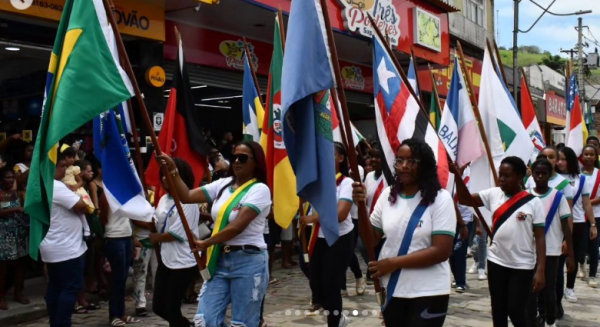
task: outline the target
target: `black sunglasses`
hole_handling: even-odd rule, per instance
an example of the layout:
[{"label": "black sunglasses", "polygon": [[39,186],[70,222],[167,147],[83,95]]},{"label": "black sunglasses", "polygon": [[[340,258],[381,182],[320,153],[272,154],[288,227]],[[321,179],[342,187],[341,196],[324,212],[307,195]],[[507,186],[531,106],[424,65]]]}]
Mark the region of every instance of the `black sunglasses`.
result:
[{"label": "black sunglasses", "polygon": [[250,159],[254,159],[254,158],[249,156],[245,154],[242,154],[236,155],[234,153],[233,157],[234,161],[236,161],[240,163],[244,164]]}]

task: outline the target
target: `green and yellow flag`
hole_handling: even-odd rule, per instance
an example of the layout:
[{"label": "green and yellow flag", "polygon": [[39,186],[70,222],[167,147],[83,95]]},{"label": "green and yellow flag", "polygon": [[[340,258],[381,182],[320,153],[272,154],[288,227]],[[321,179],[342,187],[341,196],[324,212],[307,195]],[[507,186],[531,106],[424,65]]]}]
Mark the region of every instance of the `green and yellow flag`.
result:
[{"label": "green and yellow flag", "polygon": [[67,135],[100,114],[128,99],[133,95],[131,84],[125,73],[118,64],[118,58],[116,54],[114,38],[101,0],[78,1],[66,0],[50,60],[46,88],[46,94],[41,121],[36,141],[27,188],[25,210],[31,217],[30,240],[30,256],[37,260],[39,246],[48,229],[53,195],[53,187],[59,141]]},{"label": "green and yellow flag", "polygon": [[440,107],[436,97],[432,94],[430,103],[429,116],[431,122],[436,131],[438,131],[440,127],[441,113]]}]

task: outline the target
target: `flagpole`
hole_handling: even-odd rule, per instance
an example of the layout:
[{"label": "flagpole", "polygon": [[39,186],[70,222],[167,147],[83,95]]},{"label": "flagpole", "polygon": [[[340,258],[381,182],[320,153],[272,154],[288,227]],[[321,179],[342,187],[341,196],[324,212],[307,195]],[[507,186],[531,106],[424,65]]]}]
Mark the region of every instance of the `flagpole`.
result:
[{"label": "flagpole", "polygon": [[[326,29],[329,46],[331,52],[333,68],[337,86],[339,89],[339,93],[341,108],[343,113],[341,122],[345,125],[345,130],[347,139],[352,140],[352,130],[349,117],[345,92],[343,84],[337,51],[328,11],[326,0],[320,0],[321,8],[323,13],[323,17]],[[358,202],[359,220],[359,232],[368,253],[371,261],[377,261],[374,249],[374,230],[369,220],[365,201]],[[356,182],[360,182],[360,177],[358,169],[358,164],[355,151],[348,151],[348,157],[352,172],[353,178]],[[378,278],[374,278],[374,286],[377,297],[377,300],[380,305],[384,305],[387,298],[385,292],[381,286]]]},{"label": "flagpole", "polygon": [[[345,149],[349,152],[354,150],[353,147],[349,147],[349,143],[347,137],[346,130],[344,125],[342,122],[342,114],[344,114],[340,112],[340,108],[338,108],[338,104],[342,103],[339,100],[337,92],[335,88],[331,88],[333,89],[330,89],[330,94],[332,98],[332,106],[336,112],[337,117],[338,116],[341,139],[343,145]],[[352,143],[353,145],[353,140]]]},{"label": "flagpole", "polygon": [[283,21],[283,13],[281,8],[279,8],[277,13],[281,39],[282,49],[284,53],[285,51],[285,47],[286,39],[285,41],[286,36],[285,33],[285,29]]},{"label": "flagpole", "polygon": [[[432,89],[435,97],[435,101],[437,101],[437,106],[441,113],[441,110],[444,110],[442,109],[436,82],[435,78],[431,65],[428,65],[429,70],[432,81]],[[436,128],[439,128],[439,126],[436,126]],[[436,115],[438,114],[437,112]]]},{"label": "flagpole", "polygon": [[250,52],[248,48],[246,39],[243,37],[244,46],[246,58],[249,64],[252,76],[255,86],[256,89],[258,93],[258,96],[263,107],[264,109],[265,105],[262,99],[262,94],[260,89],[252,60]]},{"label": "flagpole", "polygon": [[413,66],[415,71],[415,76],[416,86],[418,91],[419,99],[422,100],[423,100],[422,89],[421,90],[418,74],[418,69],[416,58],[414,52],[414,48],[411,44],[411,57],[413,62]]},{"label": "flagpole", "polygon": [[[300,228],[300,232],[299,232],[301,240],[302,245],[303,257],[306,264],[308,264],[310,260],[310,259],[307,242],[305,230],[305,228],[301,226]],[[300,197],[299,200],[299,216],[303,216],[304,214],[303,206],[304,202]]]},{"label": "flagpole", "polygon": [[[133,70],[115,19],[113,10],[114,6],[111,0],[103,0],[104,7],[115,37],[120,58],[124,61],[124,69],[130,79],[135,92],[136,99],[142,115],[143,122],[150,136],[157,156],[162,154],[158,140],[153,130],[153,125],[151,121]],[[170,193],[174,201],[188,240],[189,246],[193,253],[199,269],[204,271],[206,264],[204,255],[202,260],[199,254],[195,251],[196,247],[194,241],[194,237],[191,231],[179,198],[179,194],[177,193],[173,179],[167,167],[162,167],[166,181],[170,189]],[[176,30],[178,45],[180,39],[178,31]]]},{"label": "flagpole", "polygon": [[[499,51],[497,44],[495,40],[493,40],[493,45],[496,56],[498,61],[498,65],[501,72],[501,75],[503,78],[505,85],[508,87],[507,77],[506,76]],[[516,87],[516,81],[513,81],[513,87]],[[513,67],[513,69],[516,69],[516,67]]]},{"label": "flagpole", "polygon": [[[525,87],[529,96],[529,99],[533,105],[533,99],[532,99],[530,90],[529,85],[527,81],[526,75],[525,71],[523,67],[521,67],[521,71],[523,82],[524,85],[521,86],[522,88]],[[541,131],[542,133],[542,135],[541,135],[544,142],[546,142],[543,133],[543,131]],[[534,112],[536,120],[537,120],[537,111],[536,113],[534,109]],[[521,106],[523,109],[523,105],[521,102]],[[521,94],[521,98],[522,100],[522,96]],[[539,121],[538,124],[539,126]]]},{"label": "flagpole", "polygon": [[498,173],[495,166],[491,152],[486,132],[483,123],[478,105],[478,102],[475,96],[472,80],[471,76],[466,69],[464,53],[460,41],[457,41],[457,45],[460,57],[459,63],[460,63],[462,72],[466,78],[467,85],[474,113],[479,123],[477,124],[486,150],[487,157],[492,173],[494,179],[495,185],[499,185]]}]

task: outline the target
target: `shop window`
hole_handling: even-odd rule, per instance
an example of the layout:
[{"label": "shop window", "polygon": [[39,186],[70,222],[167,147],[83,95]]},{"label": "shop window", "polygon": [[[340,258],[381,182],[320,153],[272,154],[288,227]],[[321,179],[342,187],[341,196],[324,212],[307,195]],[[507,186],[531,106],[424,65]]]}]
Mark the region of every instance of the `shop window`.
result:
[{"label": "shop window", "polygon": [[480,26],[484,26],[485,11],[485,7],[484,0],[465,0],[465,17]]}]

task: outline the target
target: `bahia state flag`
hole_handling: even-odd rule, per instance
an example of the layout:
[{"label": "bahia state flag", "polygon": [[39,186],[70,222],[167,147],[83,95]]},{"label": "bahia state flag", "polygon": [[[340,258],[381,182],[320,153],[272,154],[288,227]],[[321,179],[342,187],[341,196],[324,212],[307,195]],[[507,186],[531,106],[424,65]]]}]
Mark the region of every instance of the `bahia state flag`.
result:
[{"label": "bahia state flag", "polygon": [[461,167],[469,163],[474,161],[485,154],[484,148],[481,137],[479,133],[472,106],[461,69],[457,57],[455,57],[454,67],[450,87],[441,119],[440,126],[438,134],[451,158],[454,161]]},{"label": "bahia state flag", "polygon": [[525,80],[525,75],[523,75],[521,81],[521,102],[522,120],[534,146],[534,149],[529,162],[534,162],[539,154],[541,153],[546,146],[542,132],[539,123],[537,119],[534,105],[532,101],[531,94],[528,85]]},{"label": "bahia state flag", "polygon": [[251,68],[249,62],[249,57],[247,53],[245,57],[244,70],[243,89],[242,106],[244,129],[243,128],[244,140],[251,141],[260,142],[262,123],[264,119],[264,109],[253,78]]},{"label": "bahia state flag", "polygon": [[291,6],[286,47],[283,63],[282,86],[283,137],[290,161],[297,178],[297,195],[311,203],[320,216],[320,226],[328,245],[333,245],[339,237],[337,208],[336,177],[334,162],[334,152],[331,111],[328,107],[328,90],[335,87],[332,65],[322,8],[319,0],[293,0]]},{"label": "bahia state flag", "polygon": [[412,55],[410,58],[410,62],[408,70],[407,78],[410,84],[415,92],[418,99],[419,99],[420,95],[420,89],[419,91],[417,80],[418,76],[416,70],[414,62]]},{"label": "bahia state flag", "polygon": [[117,106],[124,101],[132,97],[133,93],[131,83],[110,50],[110,30],[102,0],[78,1],[66,0],[50,60],[46,89],[46,94],[27,187],[28,191],[25,203],[25,211],[31,216],[30,241],[30,255],[37,260],[39,246],[48,228],[53,195],[53,186],[59,141],[73,131],[102,113]]},{"label": "bahia state flag", "polygon": [[296,177],[292,168],[283,139],[282,128],[281,89],[283,58],[283,40],[277,15],[276,17],[273,46],[273,52],[270,66],[266,108],[263,123],[261,142],[266,157],[268,182],[273,198],[273,209],[275,221],[282,228],[287,229],[298,211],[299,205],[299,199],[296,193]]}]

